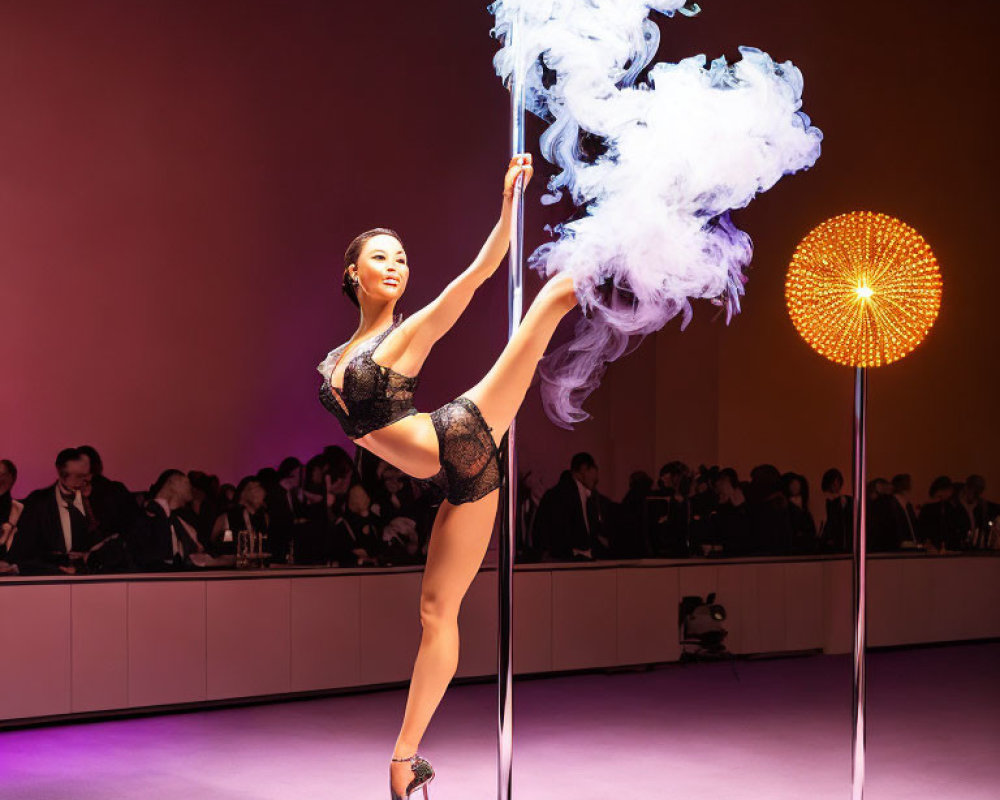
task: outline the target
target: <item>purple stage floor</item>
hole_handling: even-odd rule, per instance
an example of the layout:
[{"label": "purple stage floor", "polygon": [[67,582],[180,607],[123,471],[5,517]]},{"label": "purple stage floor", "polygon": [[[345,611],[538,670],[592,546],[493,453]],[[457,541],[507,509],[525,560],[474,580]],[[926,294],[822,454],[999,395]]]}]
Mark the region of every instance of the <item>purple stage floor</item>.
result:
[{"label": "purple stage floor", "polygon": [[[851,659],[842,655],[738,662],[739,682],[729,664],[667,665],[648,672],[579,675],[521,681],[516,684],[514,800],[622,800],[668,798],[727,800],[840,800],[850,797]],[[321,800],[384,800],[387,796],[387,760],[396,735],[405,696],[401,689],[357,695],[112,721],[51,726],[0,733],[0,798],[51,800]],[[877,653],[870,655],[867,800],[995,800],[1000,794],[1000,644],[991,643]],[[496,797],[495,736],[495,690],[492,683],[451,687],[420,749],[439,772],[428,793],[433,800],[488,800]]]}]

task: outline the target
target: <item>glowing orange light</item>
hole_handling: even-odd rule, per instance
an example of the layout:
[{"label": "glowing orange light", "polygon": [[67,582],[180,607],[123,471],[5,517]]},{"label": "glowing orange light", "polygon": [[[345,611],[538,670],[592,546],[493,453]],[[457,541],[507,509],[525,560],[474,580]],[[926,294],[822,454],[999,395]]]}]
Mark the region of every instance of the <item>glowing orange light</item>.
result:
[{"label": "glowing orange light", "polygon": [[791,320],[802,337],[818,352],[832,361],[850,366],[871,367],[892,363],[906,356],[923,341],[937,317],[941,302],[942,282],[938,264],[927,242],[912,228],[893,217],[873,212],[851,212],[833,218],[819,225],[800,242],[792,258],[786,281],[785,294]]}]

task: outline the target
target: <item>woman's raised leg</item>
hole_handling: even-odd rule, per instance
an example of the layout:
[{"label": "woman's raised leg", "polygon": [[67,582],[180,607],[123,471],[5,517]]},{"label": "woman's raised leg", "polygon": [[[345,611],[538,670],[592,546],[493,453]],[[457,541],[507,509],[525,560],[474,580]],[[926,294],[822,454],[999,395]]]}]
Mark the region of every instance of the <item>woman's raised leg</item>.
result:
[{"label": "woman's raised leg", "polygon": [[[429,722],[457,668],[459,657],[458,615],[462,600],[482,564],[494,526],[499,492],[495,489],[476,501],[454,505],[446,501],[442,502],[434,521],[428,548],[427,560],[421,583],[420,619],[423,630],[410,684],[401,730],[393,753],[393,757],[408,757],[416,751]],[[412,777],[409,763],[392,761],[390,774],[394,789],[401,795]]]},{"label": "woman's raised leg", "polygon": [[565,273],[558,273],[547,281],[532,302],[518,328],[491,369],[477,384],[464,394],[478,406],[498,443],[509,427],[525,396],[539,361],[542,357],[560,321],[567,312],[577,305],[571,277]]}]

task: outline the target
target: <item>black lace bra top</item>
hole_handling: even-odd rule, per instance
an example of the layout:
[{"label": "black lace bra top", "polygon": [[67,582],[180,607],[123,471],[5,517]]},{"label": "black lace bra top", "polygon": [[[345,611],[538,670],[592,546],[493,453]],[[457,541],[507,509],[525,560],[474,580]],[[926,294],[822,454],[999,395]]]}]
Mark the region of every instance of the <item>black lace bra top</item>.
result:
[{"label": "black lace bra top", "polygon": [[324,378],[319,390],[320,401],[337,419],[346,434],[353,440],[417,412],[412,403],[412,396],[418,382],[418,376],[407,376],[375,362],[370,355],[401,320],[398,315],[386,331],[359,345],[347,364],[343,374],[343,388],[339,391],[331,385],[332,374],[339,362],[347,342],[331,352],[317,368]]}]

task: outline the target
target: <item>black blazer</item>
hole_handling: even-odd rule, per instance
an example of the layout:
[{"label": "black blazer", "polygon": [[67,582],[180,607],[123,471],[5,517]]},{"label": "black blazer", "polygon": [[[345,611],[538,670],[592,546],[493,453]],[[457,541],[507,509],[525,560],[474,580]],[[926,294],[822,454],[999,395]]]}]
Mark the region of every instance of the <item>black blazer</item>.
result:
[{"label": "black blazer", "polygon": [[911,503],[907,501],[904,508],[894,496],[889,496],[892,522],[892,528],[897,546],[901,546],[903,542],[912,541],[920,542],[918,519]]},{"label": "black blazer", "polygon": [[905,509],[892,494],[880,496],[871,503],[867,527],[869,551],[890,551],[900,549],[903,542],[912,541],[920,542],[922,537],[919,528],[918,520],[911,504],[907,501]]},{"label": "black blazer", "polygon": [[390,493],[381,485],[376,488],[372,495],[372,505],[378,505],[378,516],[386,522],[401,516],[416,520],[418,513],[416,506],[415,494],[411,483],[406,479],[401,489],[396,495],[401,505],[397,508],[392,502]]},{"label": "black blazer", "polygon": [[652,556],[685,557],[689,554],[690,524],[691,508],[687,498],[678,499],[673,488],[657,486],[646,497],[646,516]]},{"label": "black blazer", "polygon": [[924,540],[928,540],[938,547],[944,546],[949,550],[963,550],[965,530],[962,518],[967,516],[964,510],[957,508],[951,501],[934,501],[926,504],[922,507],[918,519],[920,535]]},{"label": "black blazer", "polygon": [[340,566],[358,566],[358,559],[352,550],[361,547],[373,558],[380,562],[383,548],[382,535],[384,523],[380,517],[371,511],[365,518],[348,510],[333,527],[332,559],[337,561]]},{"label": "black blazer", "polygon": [[845,502],[841,503],[841,498],[826,498],[826,517],[820,532],[823,549],[830,552],[848,553],[853,551],[853,497],[849,495],[842,495]]},{"label": "black blazer", "polygon": [[94,476],[89,501],[96,517],[103,537],[113,533],[126,534],[141,510],[128,489],[120,482],[111,480],[103,476]]},{"label": "black blazer", "polygon": [[[27,540],[26,545],[41,561],[54,565],[65,565],[69,564],[58,503],[62,501],[61,497],[57,499],[57,485],[53,484],[33,492],[24,500],[24,508],[19,523],[17,536],[22,536]],[[74,552],[85,552],[100,541],[101,537],[81,534],[70,543]]]},{"label": "black blazer", "polygon": [[598,558],[610,555],[597,539],[598,534],[603,534],[614,548],[612,520],[616,518],[614,504],[606,497],[595,490],[593,496],[600,518],[588,531],[578,486],[570,471],[564,469],[557,484],[544,493],[535,514],[534,533],[536,547],[556,559],[571,559],[573,549],[591,549],[592,554]]},{"label": "black blazer", "polygon": [[141,514],[136,517],[129,534],[128,542],[132,557],[139,568],[146,569],[168,568],[173,556],[171,530],[176,534],[183,553],[182,561],[186,562],[190,553],[197,550],[197,543],[191,538],[186,529],[180,522],[168,517],[161,505],[152,499],[146,505]]}]

